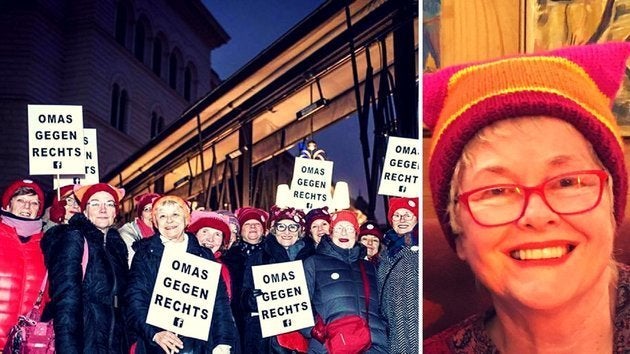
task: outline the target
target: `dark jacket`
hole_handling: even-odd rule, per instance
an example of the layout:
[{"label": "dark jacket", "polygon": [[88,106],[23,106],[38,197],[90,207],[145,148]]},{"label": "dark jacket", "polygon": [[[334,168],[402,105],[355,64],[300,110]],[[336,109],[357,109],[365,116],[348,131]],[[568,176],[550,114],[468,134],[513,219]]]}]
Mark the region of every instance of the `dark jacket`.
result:
[{"label": "dark jacket", "polygon": [[379,285],[381,311],[386,322],[389,332],[389,353],[406,353],[419,351],[419,286],[419,265],[418,224],[411,232],[404,235],[397,235],[393,229],[385,234],[383,243],[386,247],[382,254],[377,273]]},{"label": "dark jacket", "polygon": [[241,341],[241,348],[246,348],[244,345],[243,338],[245,331],[245,315],[241,306],[240,295],[242,290],[243,278],[245,269],[245,265],[247,260],[251,254],[260,249],[261,244],[253,245],[241,241],[232,245],[232,247],[225,252],[222,257],[223,264],[227,266],[231,277],[233,300],[232,298],[231,305],[232,311]]},{"label": "dark jacket", "polygon": [[241,304],[245,314],[245,318],[244,347],[251,353],[280,353],[285,352],[282,347],[278,347],[277,341],[273,338],[262,338],[259,316],[253,316],[250,314],[258,312],[257,308],[256,299],[253,293],[255,288],[253,279],[252,270],[253,266],[279,263],[306,259],[315,252],[314,241],[306,236],[296,241],[296,245],[301,244],[302,248],[298,251],[295,259],[290,259],[286,249],[278,243],[276,238],[273,234],[269,234],[263,242],[260,250],[249,257],[246,264],[241,295]]},{"label": "dark jacket", "polygon": [[[159,233],[148,238],[137,241],[133,245],[135,253],[131,266],[128,286],[125,296],[128,306],[126,311],[128,327],[134,329],[138,334],[138,344],[136,354],[149,353],[163,354],[163,350],[152,340],[155,334],[162,331],[162,329],[145,323],[157,275],[164,250]],[[184,349],[187,353],[191,348],[193,353],[210,353],[213,348],[220,344],[231,345],[233,353],[238,352],[236,329],[229,305],[229,301],[224,281],[219,276],[219,283],[215,300],[209,337],[207,342],[192,338],[180,337],[184,343]],[[188,234],[187,252],[209,260],[215,260],[210,249],[202,248],[194,235]]]},{"label": "dark jacket", "polygon": [[[127,284],[128,271],[127,262],[127,248],[114,227],[109,229],[106,236],[98,229],[82,214],[76,214],[69,220],[69,224],[56,226],[48,230],[41,241],[44,258],[49,274],[49,289],[51,296],[51,303],[47,306],[44,318],[51,316],[54,320],[56,353],[129,353],[128,331],[124,324],[121,296]],[[84,250],[84,240],[87,241],[89,256],[84,278],[81,264]]]},{"label": "dark jacket", "polygon": [[[366,319],[366,309],[365,292],[359,262],[363,263],[369,283],[369,323],[372,345],[366,353],[387,353],[387,338],[385,324],[381,316],[378,301],[378,293],[375,267],[371,262],[364,260],[366,249],[357,242],[352,249],[343,249],[334,244],[326,235],[321,241],[316,250],[316,254],[304,261],[305,274],[313,309],[323,320],[325,325],[334,320],[351,315],[358,315]],[[309,342],[309,353],[326,353],[324,346],[312,337]],[[309,336],[310,328],[302,332]]]}]

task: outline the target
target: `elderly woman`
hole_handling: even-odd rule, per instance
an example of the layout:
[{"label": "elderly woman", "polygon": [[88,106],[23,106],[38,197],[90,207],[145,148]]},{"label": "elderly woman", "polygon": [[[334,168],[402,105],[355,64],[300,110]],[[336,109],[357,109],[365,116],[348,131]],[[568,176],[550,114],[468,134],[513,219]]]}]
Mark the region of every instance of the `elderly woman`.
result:
[{"label": "elderly woman", "polygon": [[383,244],[384,248],[378,266],[377,274],[379,283],[380,297],[380,305],[389,329],[389,353],[415,353],[419,351],[419,267],[418,224],[418,198],[393,198],[389,198],[388,220],[392,227],[383,237]]},{"label": "elderly woman", "polygon": [[161,353],[165,352],[200,353],[230,353],[231,348],[235,348],[237,338],[235,334],[236,330],[229,306],[225,283],[220,278],[215,300],[208,341],[176,335],[175,333],[145,323],[152,295],[163,254],[169,252],[186,252],[210,260],[215,260],[211,251],[201,246],[194,235],[187,234],[185,230],[190,221],[190,214],[189,207],[183,199],[175,196],[163,196],[153,202],[152,217],[158,233],[148,238],[137,241],[134,245],[136,253],[130,269],[129,286],[125,295],[128,305],[127,311],[128,325],[134,330],[138,332],[139,337],[136,353]]},{"label": "elderly woman", "polygon": [[435,131],[429,164],[430,182],[437,213],[447,240],[460,258],[468,263],[479,282],[489,292],[493,305],[491,309],[425,341],[424,352],[579,353],[624,353],[630,351],[630,303],[628,299],[630,268],[613,261],[613,246],[616,228],[623,218],[628,187],[623,144],[615,118],[610,109],[624,72],[630,51],[630,43],[609,44],[567,48],[551,52],[447,69],[424,77],[425,123]]},{"label": "elderly woman", "polygon": [[33,307],[46,272],[43,256],[40,247],[40,242],[42,238],[42,222],[40,218],[43,211],[43,202],[44,194],[40,186],[31,180],[25,179],[15,181],[7,187],[2,195],[2,206],[0,228],[0,292],[2,300],[0,302],[0,348],[4,348],[10,328],[17,323],[19,316],[28,313]]},{"label": "elderly woman", "polygon": [[[104,183],[98,184],[74,187],[74,193],[79,200],[82,213],[75,214],[68,223],[55,226],[47,231],[41,243],[48,272],[51,303],[46,308],[54,321],[56,353],[129,353],[128,331],[124,325],[121,296],[126,286],[128,274],[126,248],[116,229],[112,227],[118,211],[120,201],[125,191]],[[84,269],[83,259],[87,255],[87,268]]]},{"label": "elderly woman", "polygon": [[54,193],[50,207],[46,209],[42,219],[45,223],[43,228],[44,232],[56,225],[61,224],[67,224],[69,220],[73,215],[81,212],[79,204],[74,194],[74,185],[66,185],[52,192]]},{"label": "elderly woman", "polygon": [[264,210],[248,206],[236,210],[235,215],[239,223],[240,239],[236,242],[223,254],[222,259],[223,263],[228,267],[232,281],[234,301],[230,302],[238,330],[241,335],[241,348],[246,349],[244,341],[245,325],[245,321],[251,316],[243,309],[240,297],[245,269],[245,264],[250,257],[261,249],[263,237],[267,229],[268,213]]},{"label": "elderly woman", "polygon": [[[200,245],[212,251],[215,261],[222,263],[222,254],[227,248],[230,241],[230,236],[231,232],[228,217],[215,212],[203,211],[193,211],[191,214],[191,221],[187,231],[195,235]],[[233,299],[233,291],[231,277],[228,268],[224,265],[221,266],[221,277],[225,283],[230,301]]]},{"label": "elderly woman", "polygon": [[247,261],[245,271],[241,296],[242,304],[245,314],[244,347],[255,353],[283,352],[276,337],[262,338],[257,306],[256,297],[262,293],[255,291],[252,270],[253,266],[279,263],[305,259],[314,253],[314,244],[312,240],[303,236],[304,215],[302,211],[291,208],[280,208],[273,206],[270,211],[270,233],[263,242],[260,251],[253,254]]},{"label": "elderly woman", "polygon": [[378,265],[380,258],[381,247],[382,241],[384,235],[379,226],[375,221],[368,220],[360,226],[358,236],[359,242],[367,248],[366,260],[368,260]]},{"label": "elderly woman", "polygon": [[310,237],[314,240],[316,245],[320,243],[322,236],[330,234],[330,214],[327,207],[313,209],[308,212],[305,217],[305,230],[306,236]]},{"label": "elderly woman", "polygon": [[129,259],[129,266],[130,266],[135,252],[132,247],[133,243],[141,239],[150,237],[155,234],[155,229],[153,228],[152,213],[152,203],[161,195],[154,193],[144,193],[134,198],[136,205],[136,218],[120,227],[119,232],[128,249]]},{"label": "elderly woman", "polygon": [[[374,353],[390,353],[387,349],[387,338],[385,324],[380,314],[375,266],[371,263],[365,260],[366,248],[357,243],[357,236],[359,229],[356,214],[350,211],[344,210],[332,214],[331,226],[332,232],[330,236],[325,236],[317,247],[315,255],[305,260],[304,267],[309,293],[318,323],[310,333],[308,353],[333,353],[337,352]],[[361,332],[342,323],[350,318],[365,322],[364,332],[370,335],[362,337],[365,341],[363,348],[336,347],[331,342],[341,343],[333,339],[335,334],[344,336],[352,344],[360,345],[360,340],[350,336]]]},{"label": "elderly woman", "polygon": [[226,250],[231,248],[237,241],[240,233],[240,225],[238,220],[234,214],[228,210],[217,210],[216,212],[221,215],[227,217],[231,233],[230,234],[229,241],[226,247]]}]

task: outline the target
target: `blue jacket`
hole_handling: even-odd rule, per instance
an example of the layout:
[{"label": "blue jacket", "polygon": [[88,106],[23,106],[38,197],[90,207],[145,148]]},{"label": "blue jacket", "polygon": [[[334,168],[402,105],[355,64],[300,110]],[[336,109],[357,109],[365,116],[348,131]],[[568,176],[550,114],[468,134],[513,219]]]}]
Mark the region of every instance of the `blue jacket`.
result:
[{"label": "blue jacket", "polygon": [[[153,340],[154,335],[163,330],[145,323],[157,275],[164,250],[159,233],[148,238],[137,241],[133,245],[135,253],[131,266],[128,286],[125,296],[128,306],[126,311],[128,327],[134,329],[138,334],[138,345],[136,349],[136,354],[149,353],[163,353],[163,351]],[[219,284],[215,301],[209,337],[207,342],[193,338],[180,337],[184,343],[184,351],[195,353],[210,353],[213,348],[220,344],[226,344],[232,346],[232,353],[238,352],[236,329],[231,312],[225,284],[219,276]],[[188,234],[187,253],[193,254],[209,260],[215,260],[210,249],[202,248],[194,235]]]},{"label": "blue jacket", "polygon": [[[56,226],[48,230],[42,240],[41,245],[49,275],[49,288],[51,300],[45,311],[45,316],[54,318],[55,344],[57,353],[129,353],[128,331],[124,324],[121,296],[126,286],[128,274],[127,259],[127,249],[116,229],[110,228],[106,236],[98,229],[82,214],[76,214],[69,220],[69,224]],[[87,241],[89,256],[85,276],[83,277],[82,261],[84,248],[84,240]]]},{"label": "blue jacket", "polygon": [[[323,320],[325,325],[334,320],[351,315],[358,315],[366,319],[366,309],[365,292],[359,262],[363,263],[369,283],[369,323],[372,345],[366,353],[387,353],[387,337],[385,324],[380,314],[375,265],[365,259],[366,249],[357,242],[352,249],[343,249],[334,244],[329,237],[325,235],[316,249],[316,254],[304,261],[305,274],[313,309]],[[312,337],[309,342],[309,353],[326,353],[324,346]],[[306,329],[303,333],[310,337],[310,329]]]},{"label": "blue jacket", "polygon": [[275,337],[269,338],[262,338],[259,316],[252,316],[251,312],[258,312],[257,308],[256,299],[253,293],[255,287],[252,272],[252,266],[272,264],[297,260],[303,260],[315,253],[314,241],[310,238],[304,237],[298,240],[294,246],[302,248],[297,253],[295,259],[290,259],[287,251],[283,246],[278,243],[276,237],[272,234],[268,234],[262,244],[261,249],[249,257],[246,264],[241,295],[241,305],[245,313],[245,328],[243,348],[247,349],[249,353],[279,353],[288,352],[281,347],[280,348]]}]

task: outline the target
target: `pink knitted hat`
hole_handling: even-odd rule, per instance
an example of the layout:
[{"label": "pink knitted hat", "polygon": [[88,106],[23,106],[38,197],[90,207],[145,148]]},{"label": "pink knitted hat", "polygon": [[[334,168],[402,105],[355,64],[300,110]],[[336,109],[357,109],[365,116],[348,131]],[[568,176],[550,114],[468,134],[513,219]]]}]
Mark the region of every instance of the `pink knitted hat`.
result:
[{"label": "pink knitted hat", "polygon": [[455,233],[451,230],[448,211],[450,186],[455,166],[461,157],[463,149],[479,130],[499,120],[528,116],[549,116],[564,120],[572,125],[590,142],[599,158],[612,176],[614,188],[614,212],[618,225],[623,221],[627,190],[627,173],[624,161],[624,146],[616,120],[611,110],[614,98],[620,86],[630,51],[630,43],[620,42],[570,47],[549,52],[497,59],[492,61],[451,67],[423,76],[423,122],[433,133],[428,166],[430,183],[435,209],[445,235],[450,245],[454,247]]}]

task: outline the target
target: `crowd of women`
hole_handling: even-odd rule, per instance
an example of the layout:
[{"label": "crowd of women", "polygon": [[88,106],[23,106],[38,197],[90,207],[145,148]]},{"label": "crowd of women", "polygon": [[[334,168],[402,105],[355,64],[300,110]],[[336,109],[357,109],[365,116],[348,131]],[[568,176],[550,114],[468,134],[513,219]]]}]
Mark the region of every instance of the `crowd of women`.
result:
[{"label": "crowd of women", "polygon": [[[369,221],[359,225],[356,213],[348,210],[329,213],[327,208],[312,209],[307,213],[297,209],[273,207],[268,211],[253,207],[218,211],[191,210],[188,203],[180,197],[147,193],[134,198],[136,217],[127,223],[117,222],[124,190],[104,183],[63,187],[53,193],[52,202],[45,203],[43,190],[34,181],[18,180],[3,191],[0,225],[0,331],[0,347],[6,347],[11,327],[34,306],[41,291],[42,321],[53,320],[56,352],[62,353],[335,353],[341,350],[371,353],[413,353],[419,351],[418,304],[418,199],[390,198],[388,220],[392,228],[384,234],[377,222]],[[162,257],[169,252],[184,252],[220,263],[221,268],[207,341],[188,337],[147,323],[147,316]],[[257,297],[264,294],[253,284],[252,267],[302,259],[316,326],[289,333],[263,338],[257,308]],[[366,336],[348,343],[335,341],[337,337],[357,335],[356,325],[363,326]]]}]

